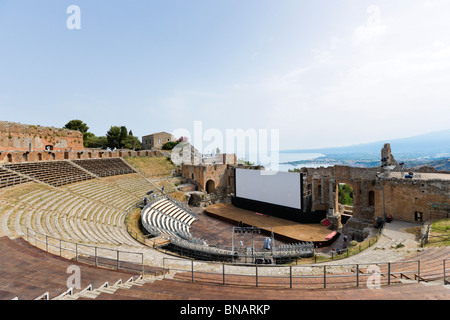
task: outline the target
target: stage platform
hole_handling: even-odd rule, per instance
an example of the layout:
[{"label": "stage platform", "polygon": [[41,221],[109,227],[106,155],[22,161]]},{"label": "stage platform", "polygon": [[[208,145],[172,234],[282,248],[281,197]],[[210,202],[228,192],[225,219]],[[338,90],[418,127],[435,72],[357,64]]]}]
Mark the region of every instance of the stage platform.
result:
[{"label": "stage platform", "polygon": [[270,233],[272,227],[275,237],[284,241],[293,242],[310,241],[316,244],[322,243],[322,245],[327,245],[334,241],[339,236],[338,232],[330,241],[325,239],[333,232],[320,223],[316,224],[303,224],[270,216],[239,208],[236,207],[231,204],[216,203],[205,208],[205,213],[215,218],[223,220],[236,225],[237,226],[240,221],[246,226],[252,226],[260,228],[268,233]]}]

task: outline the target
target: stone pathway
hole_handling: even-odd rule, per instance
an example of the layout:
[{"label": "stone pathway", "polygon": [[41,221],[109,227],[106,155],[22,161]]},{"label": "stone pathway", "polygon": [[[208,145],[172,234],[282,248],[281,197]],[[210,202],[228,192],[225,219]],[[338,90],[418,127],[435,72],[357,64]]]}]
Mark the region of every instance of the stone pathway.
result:
[{"label": "stone pathway", "polygon": [[[398,221],[394,221],[390,223],[386,223],[381,236],[376,244],[360,253],[345,259],[324,263],[328,265],[351,264],[361,263],[388,262],[401,260],[415,252],[424,250],[420,247],[420,243],[415,235],[406,231],[407,229],[421,226],[417,224]],[[400,243],[405,246],[398,248],[396,247]]]}]

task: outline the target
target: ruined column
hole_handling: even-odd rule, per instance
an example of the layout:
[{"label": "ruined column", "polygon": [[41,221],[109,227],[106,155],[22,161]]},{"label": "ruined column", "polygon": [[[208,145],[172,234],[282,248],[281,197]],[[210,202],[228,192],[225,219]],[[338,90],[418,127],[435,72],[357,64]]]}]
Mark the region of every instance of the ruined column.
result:
[{"label": "ruined column", "polygon": [[316,192],[315,185],[315,179],[316,178],[312,177],[311,181],[311,185],[312,193],[311,191],[312,197],[312,203],[314,203],[316,197],[315,196],[315,190]]},{"label": "ruined column", "polygon": [[334,214],[334,206],[333,189],[333,181],[330,177],[329,184],[329,210],[328,214],[329,216],[333,216]]},{"label": "ruined column", "polygon": [[381,151],[381,166],[383,169],[383,173],[384,171],[384,167],[391,166],[397,166],[398,164],[391,152],[391,148],[389,143],[385,143]]},{"label": "ruined column", "polygon": [[324,196],[325,182],[325,178],[322,177],[321,180],[321,193],[320,198],[321,196],[321,202],[322,204],[325,203],[325,198],[324,200],[325,194]]}]

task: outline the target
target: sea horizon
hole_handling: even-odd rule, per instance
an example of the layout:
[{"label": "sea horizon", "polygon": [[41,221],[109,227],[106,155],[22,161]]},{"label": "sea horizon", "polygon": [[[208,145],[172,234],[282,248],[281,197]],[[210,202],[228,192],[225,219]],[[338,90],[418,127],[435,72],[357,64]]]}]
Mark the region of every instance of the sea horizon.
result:
[{"label": "sea horizon", "polygon": [[[282,171],[287,172],[296,168],[298,169],[304,167],[314,168],[322,166],[326,167],[327,165],[323,163],[312,163],[297,165],[290,164],[289,162],[292,162],[306,160],[313,160],[321,157],[325,157],[327,155],[320,153],[291,152],[278,151],[279,158],[277,163],[273,163],[269,162],[263,163],[260,159],[258,155],[249,156],[243,157],[238,157],[238,159],[244,158],[245,160],[255,164],[264,166],[267,169],[277,169],[277,171]],[[270,161],[270,150],[266,156]]]}]

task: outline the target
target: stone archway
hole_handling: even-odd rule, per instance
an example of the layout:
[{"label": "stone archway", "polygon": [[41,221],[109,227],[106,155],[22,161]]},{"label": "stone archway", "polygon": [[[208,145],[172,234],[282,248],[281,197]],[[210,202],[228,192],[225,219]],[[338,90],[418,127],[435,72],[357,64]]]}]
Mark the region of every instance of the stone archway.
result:
[{"label": "stone archway", "polygon": [[353,208],[356,196],[353,184],[346,182],[340,182],[336,184],[336,195],[335,193],[336,201],[336,210],[338,211],[341,218],[340,222],[343,226],[353,215]]},{"label": "stone archway", "polygon": [[352,206],[353,206],[354,202],[354,192],[353,187],[351,184],[342,182],[337,184],[338,189],[337,192],[337,200],[341,205]]},{"label": "stone archway", "polygon": [[212,193],[216,193],[216,189],[215,182],[211,179],[206,182],[206,188],[205,188],[207,193],[209,194]]}]

